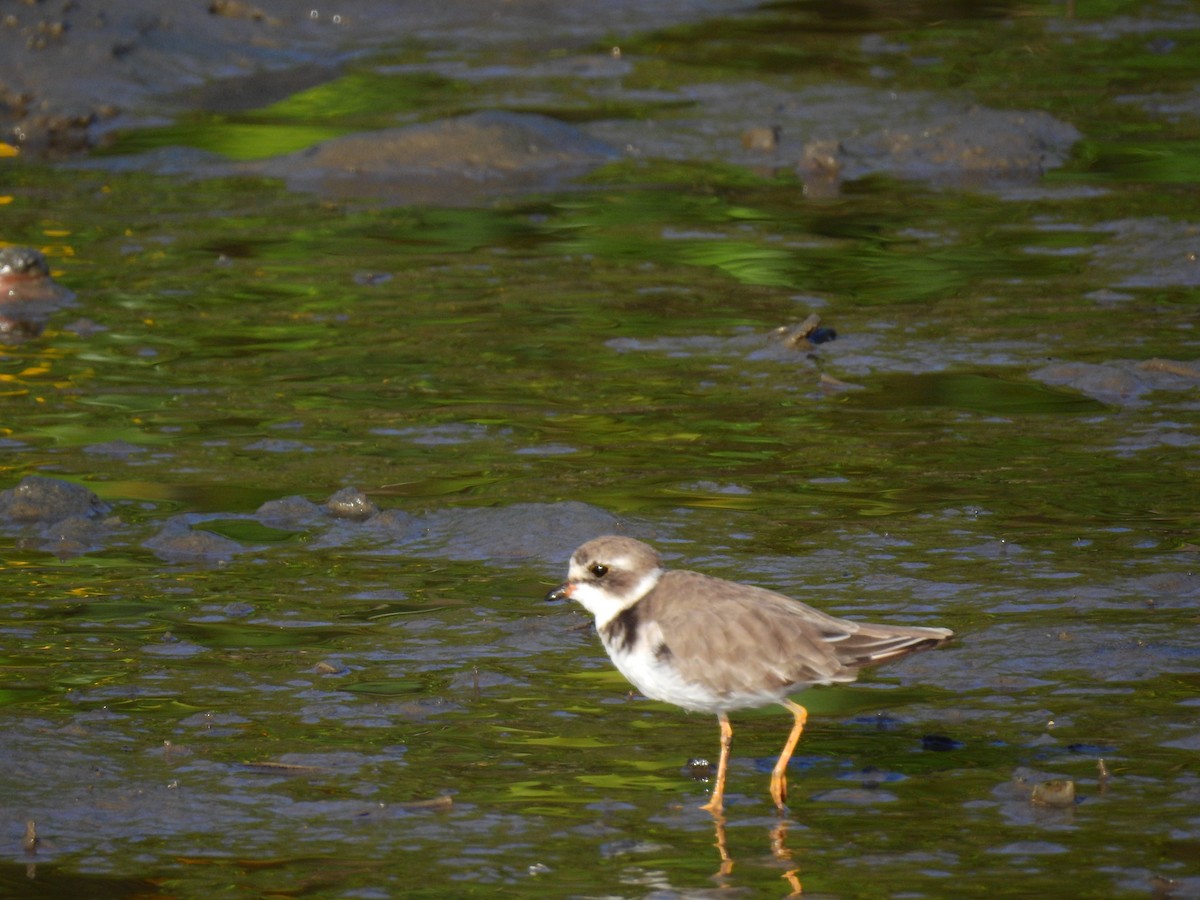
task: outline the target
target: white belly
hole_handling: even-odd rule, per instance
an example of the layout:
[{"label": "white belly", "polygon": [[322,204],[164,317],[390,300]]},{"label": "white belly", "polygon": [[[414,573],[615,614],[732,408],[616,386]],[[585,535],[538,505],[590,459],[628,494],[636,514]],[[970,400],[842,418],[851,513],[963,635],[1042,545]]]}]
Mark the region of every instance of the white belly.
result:
[{"label": "white belly", "polygon": [[781,695],[770,693],[755,694],[737,693],[722,696],[704,685],[684,680],[668,659],[659,659],[643,641],[629,651],[609,646],[606,641],[606,649],[616,668],[646,697],[667,702],[691,711],[716,714],[741,709],[763,706],[779,702]]}]

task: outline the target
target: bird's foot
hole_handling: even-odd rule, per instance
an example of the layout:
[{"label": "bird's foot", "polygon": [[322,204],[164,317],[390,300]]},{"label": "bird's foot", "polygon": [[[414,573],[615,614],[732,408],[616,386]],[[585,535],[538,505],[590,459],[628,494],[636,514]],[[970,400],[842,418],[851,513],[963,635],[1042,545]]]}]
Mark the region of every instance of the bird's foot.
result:
[{"label": "bird's foot", "polygon": [[770,794],[779,812],[782,813],[786,812],[787,786],[786,777],[779,773],[773,773],[770,784]]}]

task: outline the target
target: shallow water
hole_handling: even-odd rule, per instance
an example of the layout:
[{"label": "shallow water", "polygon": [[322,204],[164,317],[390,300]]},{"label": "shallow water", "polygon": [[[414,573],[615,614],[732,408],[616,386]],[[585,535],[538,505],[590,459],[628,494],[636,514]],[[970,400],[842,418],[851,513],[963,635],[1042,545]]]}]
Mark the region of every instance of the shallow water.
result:
[{"label": "shallow water", "polygon": [[[803,77],[866,78],[861,34],[881,33],[909,49],[889,58],[899,89],[970,91],[991,105],[1050,109],[1087,136],[1068,166],[1029,184],[976,191],[869,175],[824,200],[806,199],[795,176],[668,160],[612,163],[569,193],[448,210],[325,203],[249,176],[193,182],[136,172],[13,167],[1,209],[6,241],[42,247],[78,300],[33,340],[0,345],[0,489],[34,473],[85,485],[113,506],[115,520],[81,542],[14,526],[2,534],[5,598],[0,618],[0,801],[5,831],[0,893],[9,896],[702,896],[710,890],[783,897],[798,879],[808,896],[1200,896],[1199,645],[1197,638],[1196,381],[1144,363],[1196,360],[1196,281],[1186,258],[1200,212],[1185,161],[1195,141],[1195,113],[1162,117],[1125,96],[1194,91],[1199,27],[1172,6],[1138,5],[1122,16],[1070,24],[1041,6],[998,23],[937,8],[942,21],[811,22],[806,4],[774,7],[767,26],[680,28],[626,42],[662,51],[634,71],[629,91],[772,76],[799,54],[828,50]],[[541,603],[579,539],[619,526],[656,543],[673,563],[771,587],[845,616],[953,627],[958,641],[841,686],[801,694],[812,715],[791,770],[790,813],[776,816],[765,786],[790,720],[776,709],[737,714],[726,822],[698,810],[709,788],[687,761],[716,755],[716,723],[631,696],[578,610]],[[353,484],[394,518],[269,517],[261,504],[298,494],[318,503]],[[838,340],[798,352],[771,334],[817,310]],[[229,538],[224,551],[189,558],[152,540],[174,527]],[[1033,804],[1033,784],[1073,779],[1073,807]],[[1055,363],[1103,363],[1102,381],[1037,374]],[[504,95],[511,82],[474,75],[478,96]],[[27,820],[36,823],[37,847],[22,846]]]}]

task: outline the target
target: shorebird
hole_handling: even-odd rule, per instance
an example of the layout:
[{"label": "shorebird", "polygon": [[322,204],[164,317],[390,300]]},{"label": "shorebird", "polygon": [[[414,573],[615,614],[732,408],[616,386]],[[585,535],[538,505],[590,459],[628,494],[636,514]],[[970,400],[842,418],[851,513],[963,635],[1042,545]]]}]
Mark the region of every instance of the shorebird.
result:
[{"label": "shorebird", "polygon": [[779,703],[794,715],[794,725],[771,775],[770,794],[781,812],[786,804],[786,769],[807,720],[807,711],[788,696],[812,685],[852,682],[860,669],[946,643],[953,636],[949,629],[871,624],[833,617],[777,592],[684,570],[664,570],[659,553],[644,542],[621,536],[603,536],[581,545],[571,557],[567,581],[547,594],[546,600],[574,599],[593,615],[601,640],[615,666],[643,695],[694,711],[716,713],[720,729],[720,757],[710,801],[701,808],[721,813],[732,737],[729,712]]}]

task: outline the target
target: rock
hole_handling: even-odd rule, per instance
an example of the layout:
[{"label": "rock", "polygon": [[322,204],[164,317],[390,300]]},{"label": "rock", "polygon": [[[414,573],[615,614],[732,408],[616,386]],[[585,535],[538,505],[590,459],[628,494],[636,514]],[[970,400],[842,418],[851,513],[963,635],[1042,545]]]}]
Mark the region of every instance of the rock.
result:
[{"label": "rock", "polygon": [[262,164],[263,173],[288,180],[289,187],[335,197],[368,197],[396,203],[428,202],[461,203],[515,190],[544,190],[559,185],[618,155],[614,147],[593,138],[573,126],[539,115],[489,111],[422,124],[345,136]]},{"label": "rock", "polygon": [[67,481],[39,476],[27,476],[15,487],[0,493],[0,521],[16,525],[37,524],[50,524],[72,517],[91,519],[102,517],[111,511],[111,507],[90,490]]},{"label": "rock", "polygon": [[120,525],[114,516],[109,519],[101,519],[78,516],[72,516],[42,527],[40,534],[44,540],[38,547],[63,559],[72,557],[101,548]]},{"label": "rock", "polygon": [[226,562],[237,554],[245,551],[244,547],[236,541],[211,532],[193,529],[185,516],[177,516],[167,521],[158,534],[145,541],[143,545],[161,559],[167,562]]},{"label": "rock", "polygon": [[1030,377],[1051,385],[1070,387],[1105,403],[1121,406],[1136,406],[1143,402],[1143,395],[1156,391],[1194,391],[1200,383],[1200,368],[1192,363],[1158,358],[1138,361],[1119,360],[1103,363],[1063,362],[1050,364],[1032,372]]},{"label": "rock", "polygon": [[561,568],[578,545],[602,534],[631,533],[629,524],[600,508],[579,501],[568,501],[557,503],[521,503],[495,508],[461,508],[435,512],[423,518],[423,535],[409,550],[423,556],[429,555],[461,560],[510,561],[534,559],[543,561],[555,571]]},{"label": "rock", "polygon": [[1126,406],[1139,404],[1142,395],[1152,389],[1148,383],[1132,372],[1111,364],[1075,363],[1060,363],[1046,366],[1031,373],[1032,378],[1054,386],[1068,386],[1107,404]]},{"label": "rock", "polygon": [[267,501],[260,506],[255,514],[261,523],[278,527],[297,527],[309,524],[321,518],[324,513],[323,508],[301,496],[290,496],[276,500]]},{"label": "rock", "polygon": [[329,514],[337,518],[342,518],[360,521],[364,521],[379,513],[379,509],[365,494],[356,488],[346,487],[333,494],[324,505]]},{"label": "rock", "polygon": [[1031,801],[1036,804],[1057,807],[1071,807],[1075,805],[1075,786],[1073,781],[1068,779],[1056,779],[1034,785],[1031,796]]},{"label": "rock", "polygon": [[51,276],[48,262],[40,251],[30,247],[11,246],[0,249],[0,335],[8,335],[10,340],[20,340],[35,337],[41,334],[51,314],[71,304],[74,297],[73,293],[57,284]]}]

